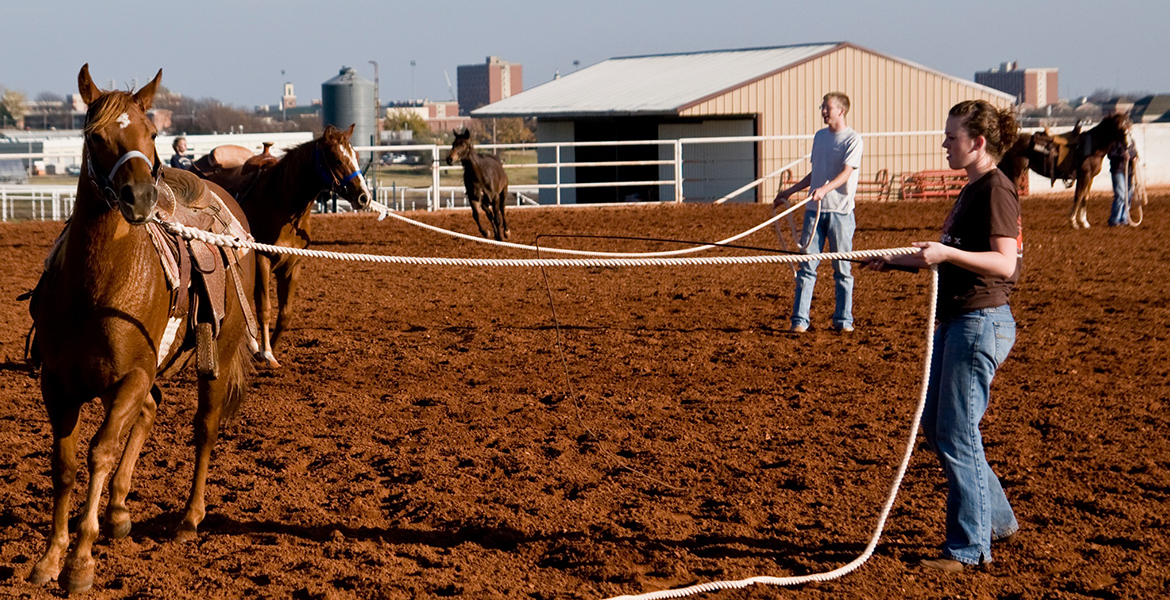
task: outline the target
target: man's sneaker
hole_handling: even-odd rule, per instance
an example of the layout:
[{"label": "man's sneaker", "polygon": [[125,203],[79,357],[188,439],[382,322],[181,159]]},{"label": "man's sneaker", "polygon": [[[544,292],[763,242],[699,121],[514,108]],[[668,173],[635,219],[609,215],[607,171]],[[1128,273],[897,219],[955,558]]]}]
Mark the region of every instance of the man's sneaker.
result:
[{"label": "man's sneaker", "polygon": [[797,333],[803,333],[808,331],[808,325],[792,325],[788,332]]},{"label": "man's sneaker", "polygon": [[853,332],[855,328],[851,325],[844,325],[842,326],[834,326],[833,329],[839,332]]}]

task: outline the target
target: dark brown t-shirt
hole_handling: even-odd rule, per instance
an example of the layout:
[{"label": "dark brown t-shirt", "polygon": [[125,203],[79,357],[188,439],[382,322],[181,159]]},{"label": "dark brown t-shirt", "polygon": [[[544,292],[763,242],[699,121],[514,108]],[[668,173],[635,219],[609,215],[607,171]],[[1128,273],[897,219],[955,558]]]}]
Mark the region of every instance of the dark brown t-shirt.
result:
[{"label": "dark brown t-shirt", "polygon": [[1007,303],[1010,293],[1019,279],[1022,263],[1023,244],[1019,198],[1015,186],[1001,170],[995,169],[964,187],[943,226],[941,242],[946,245],[972,252],[986,252],[991,250],[992,237],[1007,237],[1017,239],[1017,262],[1015,271],[1009,279],[983,276],[949,263],[940,263],[939,270],[938,319],[943,320],[975,310],[1000,306]]}]

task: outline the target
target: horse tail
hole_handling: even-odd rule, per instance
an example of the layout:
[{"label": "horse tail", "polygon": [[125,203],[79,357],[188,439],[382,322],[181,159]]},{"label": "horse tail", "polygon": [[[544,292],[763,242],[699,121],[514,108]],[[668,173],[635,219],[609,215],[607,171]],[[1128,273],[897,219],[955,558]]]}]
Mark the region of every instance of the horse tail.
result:
[{"label": "horse tail", "polygon": [[249,347],[247,334],[242,336],[227,364],[223,374],[226,378],[226,383],[222,416],[226,420],[232,419],[237,413],[246,398],[248,386],[248,380],[254,371],[253,355]]}]

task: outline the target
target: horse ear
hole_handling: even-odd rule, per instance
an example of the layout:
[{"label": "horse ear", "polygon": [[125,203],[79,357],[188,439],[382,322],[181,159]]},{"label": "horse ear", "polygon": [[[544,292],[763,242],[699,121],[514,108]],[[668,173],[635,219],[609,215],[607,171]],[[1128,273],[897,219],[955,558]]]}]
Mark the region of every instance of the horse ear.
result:
[{"label": "horse ear", "polygon": [[345,132],[345,136],[347,139],[351,139],[355,128],[355,123],[351,123],[349,127]]},{"label": "horse ear", "polygon": [[88,62],[81,69],[78,76],[78,88],[82,99],[86,104],[90,104],[100,96],[101,92],[93,82],[88,69]]},{"label": "horse ear", "polygon": [[161,81],[162,69],[160,68],[154,79],[134,94],[134,99],[142,108],[145,112],[152,107],[154,97]]}]

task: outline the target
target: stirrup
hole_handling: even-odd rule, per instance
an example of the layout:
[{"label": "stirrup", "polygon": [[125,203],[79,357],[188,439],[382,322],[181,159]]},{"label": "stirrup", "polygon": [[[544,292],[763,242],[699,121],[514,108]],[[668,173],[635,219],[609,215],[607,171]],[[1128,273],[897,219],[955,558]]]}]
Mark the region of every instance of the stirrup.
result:
[{"label": "stirrup", "polygon": [[211,323],[196,323],[196,369],[198,376],[205,379],[214,380],[218,378],[219,370],[217,349]]}]

